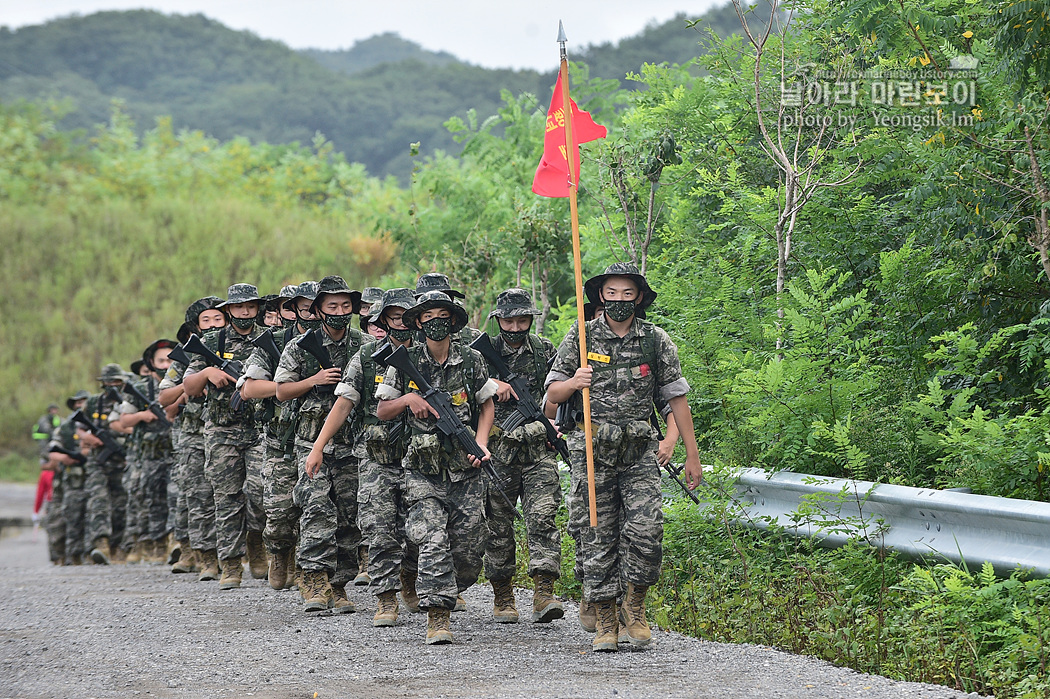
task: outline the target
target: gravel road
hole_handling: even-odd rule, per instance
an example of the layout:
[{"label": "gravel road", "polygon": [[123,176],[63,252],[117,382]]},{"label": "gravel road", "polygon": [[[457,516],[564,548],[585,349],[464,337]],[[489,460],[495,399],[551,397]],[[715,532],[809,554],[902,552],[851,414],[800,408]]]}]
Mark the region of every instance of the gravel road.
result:
[{"label": "gravel road", "polygon": [[[890,699],[968,696],[942,687],[890,681],[766,648],[705,642],[671,633],[654,632],[654,646],[645,652],[590,653],[590,638],[575,622],[576,606],[568,604],[566,619],[547,625],[496,625],[491,618],[491,592],[477,585],[466,593],[468,612],[453,614],[453,646],[424,646],[425,615],[404,613],[395,628],[375,629],[370,624],[375,607],[371,597],[355,588],[350,594],[360,611],[351,615],[306,617],[292,591],[274,592],[262,581],[247,579],[240,590],[220,592],[215,582],[197,583],[195,576],[171,575],[165,565],[53,567],[47,561],[43,532],[8,528],[0,540],[0,697],[261,697],[265,698],[404,697],[716,697],[720,699],[781,697]],[[518,590],[519,610],[528,608],[531,592]]]}]

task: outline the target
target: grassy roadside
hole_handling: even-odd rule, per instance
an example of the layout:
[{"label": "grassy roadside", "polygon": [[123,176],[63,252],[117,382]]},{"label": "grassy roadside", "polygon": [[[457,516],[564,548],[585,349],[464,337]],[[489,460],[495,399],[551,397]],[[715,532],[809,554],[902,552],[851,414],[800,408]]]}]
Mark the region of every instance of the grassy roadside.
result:
[{"label": "grassy roadside", "polygon": [[7,452],[0,455],[0,482],[31,483],[36,483],[40,473],[40,468],[36,458],[28,458],[22,454],[15,452]]}]

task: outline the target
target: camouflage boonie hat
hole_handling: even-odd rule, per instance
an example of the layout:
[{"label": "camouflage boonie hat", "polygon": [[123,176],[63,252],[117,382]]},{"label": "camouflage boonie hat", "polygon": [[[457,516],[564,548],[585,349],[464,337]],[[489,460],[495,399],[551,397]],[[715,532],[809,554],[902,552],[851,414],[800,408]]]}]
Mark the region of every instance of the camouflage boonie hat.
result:
[{"label": "camouflage boonie hat", "polygon": [[237,283],[228,287],[227,300],[220,304],[217,308],[224,308],[229,305],[255,301],[260,303],[262,300],[255,285],[243,283]]},{"label": "camouflage boonie hat", "polygon": [[66,399],[66,405],[69,410],[74,410],[75,403],[81,400],[85,400],[91,396],[86,390],[81,389],[75,392],[73,395]]},{"label": "camouflage boonie hat", "polygon": [[602,303],[600,292],[603,285],[608,278],[614,276],[620,276],[630,278],[638,286],[641,302],[637,304],[635,313],[638,318],[645,318],[645,310],[655,301],[657,294],[649,285],[646,279],[633,263],[619,262],[608,266],[603,274],[592,277],[585,282],[586,295],[591,302],[597,304]]},{"label": "camouflage boonie hat", "polygon": [[360,300],[362,304],[369,304],[369,305],[381,302],[384,294],[384,290],[378,287],[366,287],[361,293],[361,298]]},{"label": "camouflage boonie hat", "polygon": [[449,279],[447,275],[439,273],[427,273],[419,277],[415,292],[418,297],[425,293],[433,291],[439,291],[444,293],[451,298],[464,298],[464,294],[457,290],[451,288]]},{"label": "camouflage boonie hat", "polygon": [[301,298],[313,302],[317,296],[319,283],[315,281],[304,281],[297,286],[294,295],[286,301],[286,305],[293,305]]},{"label": "camouflage boonie hat", "polygon": [[102,367],[100,374],[96,379],[101,382],[110,381],[120,381],[122,382],[126,380],[126,375],[120,365],[115,363],[108,363]]},{"label": "camouflage boonie hat", "polygon": [[406,310],[410,309],[416,305],[416,295],[412,289],[404,288],[394,288],[384,292],[377,310],[370,315],[369,322],[374,323],[378,323],[380,317],[387,308],[396,307]]},{"label": "camouflage boonie hat", "polygon": [[316,313],[324,295],[335,294],[350,294],[352,302],[352,309],[351,313],[358,313],[360,309],[361,296],[361,292],[349,288],[346,282],[341,276],[335,275],[328,275],[318,282],[318,286],[314,300],[310,308],[311,312]]},{"label": "camouflage boonie hat", "polygon": [[200,314],[207,310],[217,309],[223,302],[219,297],[213,296],[207,296],[193,302],[187,309],[185,316],[185,321],[196,326],[199,320]]},{"label": "camouflage boonie hat", "polygon": [[403,316],[403,323],[410,328],[414,327],[415,322],[423,312],[436,308],[445,308],[450,311],[453,322],[451,333],[454,334],[462,330],[468,324],[468,317],[466,311],[458,305],[442,291],[428,291],[418,297],[416,305],[406,310]]},{"label": "camouflage boonie hat", "polygon": [[511,288],[500,293],[497,298],[496,307],[487,317],[505,318],[540,315],[541,311],[534,307],[530,294],[527,290],[519,288]]},{"label": "camouflage boonie hat", "polygon": [[286,285],[281,288],[277,298],[288,299],[292,298],[296,295],[297,289],[297,285]]}]

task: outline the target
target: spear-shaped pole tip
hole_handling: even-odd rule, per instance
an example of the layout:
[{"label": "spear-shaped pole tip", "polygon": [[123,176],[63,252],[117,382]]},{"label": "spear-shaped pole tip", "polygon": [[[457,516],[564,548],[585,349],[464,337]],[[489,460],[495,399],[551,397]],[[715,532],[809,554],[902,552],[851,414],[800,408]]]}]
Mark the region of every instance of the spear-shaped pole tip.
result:
[{"label": "spear-shaped pole tip", "polygon": [[565,44],[567,41],[567,37],[566,37],[563,24],[561,20],[559,20],[559,29],[557,41],[558,43]]}]

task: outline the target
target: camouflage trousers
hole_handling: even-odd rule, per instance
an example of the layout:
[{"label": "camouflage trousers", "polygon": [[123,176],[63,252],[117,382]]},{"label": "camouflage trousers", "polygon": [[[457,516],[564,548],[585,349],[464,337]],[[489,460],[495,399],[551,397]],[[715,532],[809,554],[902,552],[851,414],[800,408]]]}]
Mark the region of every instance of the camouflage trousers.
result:
[{"label": "camouflage trousers", "polygon": [[409,571],[417,569],[418,548],[406,539],[405,532],[407,509],[405,498],[405,473],[401,463],[381,464],[366,458],[360,459],[358,499],[358,519],[362,536],[362,543],[368,546],[368,573],[371,579],[370,592],[376,595],[389,591],[400,589],[400,575],[402,567]]},{"label": "camouflage trousers", "polygon": [[234,440],[222,432],[209,431],[205,428],[206,456],[205,474],[211,485],[214,493],[216,550],[220,560],[243,557],[246,552],[246,537],[248,518],[248,500],[245,489],[249,456],[254,443]]},{"label": "camouflage trousers", "polygon": [[570,496],[570,518],[579,537],[583,575],[583,598],[593,601],[614,600],[621,595],[626,582],[647,587],[658,582],[662,558],[663,518],[659,470],[656,458],[655,439],[641,458],[634,462],[611,465],[595,462],[596,503],[598,527],[588,527],[589,506],[585,454],[582,449],[572,448],[572,482]]},{"label": "camouflage trousers", "polygon": [[203,434],[189,434],[184,432],[181,436],[179,451],[180,467],[180,477],[184,486],[182,490],[187,505],[187,534],[192,548],[198,550],[212,550],[216,548],[214,492],[210,481],[205,475],[206,452]]},{"label": "camouflage trousers", "polygon": [[155,458],[143,458],[141,462],[141,481],[140,488],[143,499],[143,518],[144,522],[142,534],[143,538],[155,541],[162,539],[169,533],[169,484],[172,467],[172,456],[170,452]]},{"label": "camouflage trousers", "polygon": [[65,556],[67,561],[74,556],[82,556],[87,553],[89,544],[86,540],[86,517],[88,498],[88,491],[82,487],[73,488],[67,486],[63,495],[62,508],[60,519],[64,522],[65,534]]},{"label": "camouflage trousers", "polygon": [[453,609],[457,595],[475,583],[481,571],[484,551],[486,481],[479,471],[471,472],[466,479],[457,482],[443,480],[441,476],[427,476],[406,468],[406,499],[408,507],[406,533],[409,540],[418,547],[418,574],[416,590],[423,608]]},{"label": "camouflage trousers", "polygon": [[64,487],[61,474],[56,473],[53,480],[52,489],[52,498],[47,504],[44,520],[44,524],[47,534],[50,560],[60,562],[65,559],[65,522],[62,511],[63,509]]},{"label": "camouflage trousers", "polygon": [[262,533],[265,528],[264,492],[263,473],[265,467],[266,453],[261,434],[257,441],[250,450],[247,457],[244,490],[246,498],[246,531]]},{"label": "camouflage trousers", "polygon": [[301,513],[294,503],[293,492],[299,477],[297,464],[294,454],[287,453],[274,438],[265,438],[265,460],[262,474],[263,492],[263,507],[265,512],[266,524],[263,534],[267,549],[272,552],[285,551],[294,547],[297,537],[298,523]]},{"label": "camouflage trousers", "polygon": [[167,528],[172,532],[174,540],[181,541],[188,541],[188,503],[183,485],[182,474],[182,461],[181,452],[176,449],[171,467],[167,493],[168,507],[168,517]]},{"label": "camouflage trousers", "polygon": [[88,493],[85,530],[85,542],[89,546],[100,537],[108,537],[112,546],[118,546],[122,541],[126,517],[127,497],[121,482],[125,463],[121,460],[100,465],[89,459],[85,489]]},{"label": "camouflage trousers", "polygon": [[147,539],[146,530],[148,526],[148,515],[145,505],[145,500],[142,490],[142,472],[140,462],[137,458],[127,460],[126,466],[121,478],[121,484],[127,496],[127,502],[125,512],[124,534],[122,538],[122,548],[129,551],[134,543]]},{"label": "camouflage trousers", "polygon": [[361,534],[357,525],[358,461],[345,445],[337,445],[335,454],[325,454],[319,471],[312,479],[305,473],[305,461],[311,448],[297,443],[295,449],[298,472],[298,479],[293,492],[294,503],[301,511],[299,523],[299,543],[297,551],[297,563],[305,571],[326,571],[332,584],[345,585],[358,574],[358,547],[361,542]]},{"label": "camouflage trousers", "polygon": [[[499,477],[499,484],[510,500],[515,503],[520,497],[526,527],[529,556],[528,575],[533,576],[542,573],[556,578],[560,576],[561,556],[561,535],[555,523],[556,516],[563,499],[556,461],[552,453],[544,450],[541,459],[524,463],[513,457],[510,463],[499,461],[495,455],[501,452],[498,437],[491,446],[493,467]],[[485,576],[491,580],[502,580],[512,578],[515,572],[516,551],[513,510],[496,488],[489,485],[487,501],[487,523],[488,537],[484,560]]]}]

